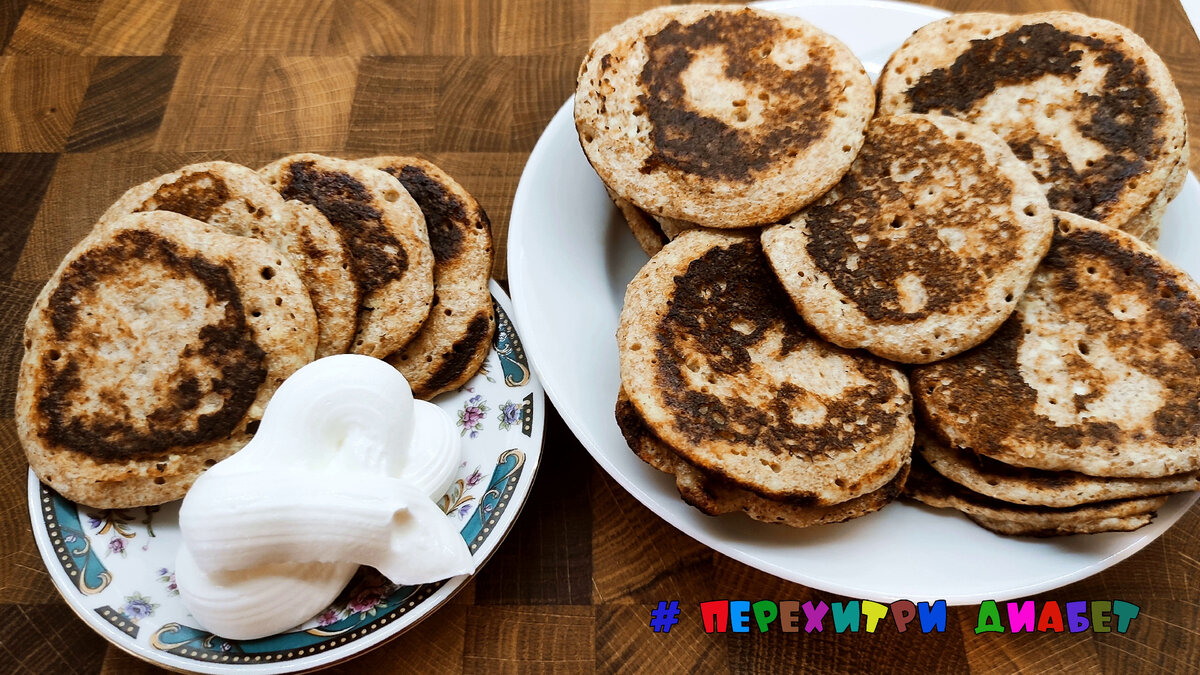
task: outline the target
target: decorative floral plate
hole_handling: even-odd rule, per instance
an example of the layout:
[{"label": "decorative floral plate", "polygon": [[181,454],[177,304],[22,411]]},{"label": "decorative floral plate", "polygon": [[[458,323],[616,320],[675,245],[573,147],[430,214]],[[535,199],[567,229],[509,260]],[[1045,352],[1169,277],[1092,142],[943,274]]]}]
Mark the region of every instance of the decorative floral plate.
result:
[{"label": "decorative floral plate", "polygon": [[[547,126],[525,166],[513,203],[508,240],[508,270],[514,303],[535,368],[565,422],[602,467],[648,509],[693,538],[737,560],[787,580],[852,597],[886,601],[946,599],[950,604],[976,604],[987,599],[1002,600],[1056,588],[1098,572],[1144,548],[1183,515],[1197,500],[1197,492],[1172,496],[1152,524],[1134,532],[1082,535],[1045,540],[999,536],[977,526],[960,514],[901,502],[851,522],[800,530],[752,521],[738,513],[712,518],[683,503],[671,477],[652,468],[629,451],[612,414],[620,380],[615,335],[626,286],[647,260],[581,150],[569,99]],[[845,42],[875,77],[891,54],[914,30],[947,14],[940,9],[884,0],[774,0],[757,6],[806,18]],[[1158,249],[1196,278],[1200,278],[1200,238],[1195,235],[1196,214],[1200,212],[1200,184],[1192,176],[1165,213]]]},{"label": "decorative floral plate", "polygon": [[[470,578],[465,575],[437,583],[395,587],[371,568],[362,568],[335,602],[325,611],[293,631],[255,640],[225,640],[198,627],[181,602],[172,571],[180,537],[177,524],[179,501],[153,507],[117,510],[98,510],[72,503],[41,483],[30,470],[27,494],[35,539],[57,589],[81,618],[115,645],[135,656],[171,669],[213,673],[280,673],[307,670],[332,664],[373,647],[415,625],[451,598]],[[433,401],[453,415],[462,437],[464,458],[455,481],[438,506],[460,527],[479,568],[489,558],[514,522],[534,480],[540,457],[545,410],[543,390],[530,368],[511,318],[512,308],[504,292],[493,282],[491,287],[497,322],[493,344],[482,369],[461,389],[441,395]]]}]

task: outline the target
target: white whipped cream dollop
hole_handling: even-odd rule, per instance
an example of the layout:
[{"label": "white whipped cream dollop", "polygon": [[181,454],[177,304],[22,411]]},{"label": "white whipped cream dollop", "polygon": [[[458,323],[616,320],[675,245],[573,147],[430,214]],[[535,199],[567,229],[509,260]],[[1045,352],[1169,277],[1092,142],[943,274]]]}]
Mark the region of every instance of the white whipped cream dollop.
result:
[{"label": "white whipped cream dollop", "polygon": [[179,512],[183,542],[177,558],[176,579],[184,604],[204,628],[229,639],[251,639],[293,628],[329,605],[361,564],[373,566],[395,584],[419,584],[474,572],[474,562],[458,530],[433,501],[445,494],[461,458],[460,440],[449,415],[433,404],[414,400],[404,376],[383,361],[361,355],[335,355],[304,366],[281,385],[269,403],[255,437],[244,449],[205,472],[189,491]]}]

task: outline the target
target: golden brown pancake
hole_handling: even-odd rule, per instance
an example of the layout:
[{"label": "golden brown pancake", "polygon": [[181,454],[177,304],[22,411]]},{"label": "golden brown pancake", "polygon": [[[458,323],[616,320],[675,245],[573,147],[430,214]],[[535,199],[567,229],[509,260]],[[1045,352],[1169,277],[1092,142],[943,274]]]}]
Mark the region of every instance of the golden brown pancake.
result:
[{"label": "golden brown pancake", "polygon": [[130,189],[101,216],[99,223],[110,223],[129,213],[159,210],[175,212],[210,224],[229,234],[262,240],[286,255],[308,291],[318,318],[319,339],[316,357],[345,352],[354,336],[358,290],[347,267],[348,254],[339,235],[319,211],[295,201],[286,201],[252,169],[231,162],[214,161],[186,166]]},{"label": "golden brown pancake", "polygon": [[402,185],[392,176],[363,164],[310,153],[286,156],[260,169],[259,173],[285,198],[299,201],[318,209],[341,236],[349,254],[349,269],[358,288],[357,325],[351,352],[384,358],[400,349],[415,335],[429,314],[433,293],[433,256],[422,212]]},{"label": "golden brown pancake", "polygon": [[434,297],[429,316],[415,337],[400,350],[386,359],[407,378],[416,397],[427,399],[465,384],[478,370],[488,353],[495,327],[491,294],[488,287],[492,258],[490,223],[484,210],[465,188],[433,163],[413,157],[383,156],[358,161],[383,171],[399,180],[418,205],[424,216],[434,257]]},{"label": "golden brown pancake", "polygon": [[1036,181],[1000,138],[985,129],[942,116],[900,115],[875,118],[868,130],[867,141],[847,174],[824,198],[781,224],[765,229],[761,240],[771,264],[804,319],[827,340],[846,348],[864,348],[881,357],[908,363],[928,363],[959,353],[983,341],[1007,318],[1049,245],[1053,227],[1050,209]]},{"label": "golden brown pancake", "polygon": [[1047,471],[1011,466],[960,448],[951,447],[918,428],[913,453],[921,455],[932,468],[944,477],[984,496],[1010,503],[1063,508],[1082,504],[1200,490],[1200,473],[1192,472],[1158,478],[1139,478],[1095,477],[1071,471]]},{"label": "golden brown pancake", "polygon": [[1043,537],[1076,534],[1087,534],[1114,531],[1132,531],[1150,523],[1157,509],[1165,504],[1167,497],[1158,496],[1100,502],[1059,509],[1049,507],[1017,505],[985,497],[945,478],[929,467],[920,455],[914,455],[912,462],[912,469],[904,489],[904,496],[936,508],[952,508],[961,511],[978,524],[998,534]]},{"label": "golden brown pancake", "polygon": [[925,423],[940,439],[1010,465],[1104,476],[1152,478],[1200,470],[1200,288],[1183,272],[1132,235],[1059,211],[1054,241],[1011,318],[983,346],[948,360],[912,369],[912,388]]},{"label": "golden brown pancake", "polygon": [[799,527],[842,522],[879,510],[895,499],[902,491],[909,469],[907,462],[901,466],[894,477],[881,488],[841,503],[830,505],[814,505],[803,500],[795,501],[768,499],[708,473],[684,460],[648,429],[622,389],[618,396],[616,416],[620,428],[630,448],[642,459],[659,470],[673,474],[680,494],[684,501],[706,514],[714,516],[739,511],[756,520]]},{"label": "golden brown pancake", "polygon": [[892,55],[878,82],[880,111],[885,114],[911,112],[948,115],[989,128],[1006,140],[1018,158],[1027,163],[1047,194],[1051,207],[1122,228],[1162,194],[1177,192],[1184,176],[1171,174],[1186,146],[1186,119],[1182,100],[1164,63],[1137,34],[1118,24],[1070,12],[1050,12],[1012,16],[986,13],[959,14],[921,27]]},{"label": "golden brown pancake", "polygon": [[646,212],[716,228],[744,227],[773,222],[813,201],[839,179],[861,146],[863,132],[875,106],[870,81],[860,63],[845,45],[802,19],[744,7],[697,5],[659,7],[630,19],[597,38],[581,65],[573,113],[584,152],[605,184]]},{"label": "golden brown pancake", "polygon": [[318,338],[315,312],[298,276],[281,252],[256,239],[233,236],[177,213],[155,211],[128,215],[97,227],[67,255],[36,301],[25,326],[25,351],[17,387],[16,412],[18,433],[32,468],[41,480],[67,498],[96,508],[121,508],[158,504],[182,497],[200,472],[241,448],[254,433],[269,398],[286,377],[313,358]]},{"label": "golden brown pancake", "polygon": [[906,461],[912,445],[911,403],[906,379],[895,367],[864,353],[844,351],[814,336],[794,312],[767,263],[756,236],[697,229],[682,234],[651,259],[628,286],[618,332],[622,384],[636,410],[655,435],[691,464],[762,496],[774,499],[804,500],[810,505],[837,504],[876,490],[888,483]]}]

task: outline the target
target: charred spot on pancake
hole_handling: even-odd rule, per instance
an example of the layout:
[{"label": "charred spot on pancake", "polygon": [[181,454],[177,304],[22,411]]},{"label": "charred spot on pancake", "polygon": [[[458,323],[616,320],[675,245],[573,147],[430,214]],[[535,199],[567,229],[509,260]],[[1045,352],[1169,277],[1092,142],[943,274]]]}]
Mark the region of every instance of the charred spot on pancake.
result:
[{"label": "charred spot on pancake", "polygon": [[[383,213],[373,206],[371,194],[361,182],[346,173],[318,169],[312,161],[291,162],[281,193],[285,199],[295,199],[315,207],[326,217],[341,236],[350,252],[350,261],[363,301],[376,289],[402,277],[408,268],[407,252],[383,222]],[[371,310],[360,306],[360,312]]]},{"label": "charred spot on pancake", "polygon": [[631,402],[622,392],[622,396],[618,398],[615,408],[615,415],[618,426],[628,443],[633,444],[635,440],[644,436],[647,431],[645,424]]},{"label": "charred spot on pancake", "polygon": [[443,354],[443,359],[424,388],[429,391],[437,391],[449,385],[462,376],[482,347],[487,345],[491,328],[491,320],[488,312],[478,312],[471,320],[463,337],[455,341],[449,351]]},{"label": "charred spot on pancake", "polygon": [[[1050,293],[1064,320],[1083,325],[1088,335],[1104,336],[1114,358],[1162,384],[1168,398],[1154,414],[1149,427],[1123,428],[1114,422],[1082,419],[1076,424],[1064,427],[1036,411],[1038,392],[1023,378],[1017,355],[1026,336],[1020,307],[984,345],[946,361],[913,369],[914,388],[955,415],[969,419],[970,445],[981,452],[1020,440],[1077,448],[1088,445],[1112,448],[1121,443],[1149,439],[1172,444],[1200,437],[1200,326],[1200,302],[1153,256],[1123,243],[1115,233],[1094,229],[1056,227],[1053,243],[1026,293]],[[1104,393],[1112,377],[1079,353],[1063,355],[1074,379],[1087,383],[1094,393]],[[1148,305],[1144,316],[1131,328],[1113,314],[1110,293],[1117,285],[1122,293],[1134,295]],[[1102,270],[1112,275],[1114,283],[1092,282],[1091,275]],[[1170,350],[1152,346],[1153,340],[1171,341],[1178,347]]]},{"label": "charred spot on pancake", "polygon": [[308,227],[298,229],[298,236],[300,248],[305,259],[316,262],[324,259],[327,255],[327,251],[317,243]]},{"label": "charred spot on pancake", "polygon": [[173,212],[202,221],[207,221],[226,203],[231,199],[231,193],[227,184],[221,177],[207,171],[201,171],[183,175],[175,181],[161,185],[152,196],[144,202],[138,211],[160,210]]},{"label": "charred spot on pancake", "polygon": [[[805,150],[826,132],[832,112],[839,99],[841,85],[833,80],[829,58],[818,50],[809,50],[810,62],[795,71],[782,68],[767,57],[774,47],[785,40],[802,37],[802,31],[783,27],[778,20],[750,11],[713,13],[686,27],[674,19],[661,30],[645,39],[649,56],[640,76],[646,91],[637,99],[650,123],[651,152],[642,165],[643,174],[665,168],[718,180],[752,181],[755,173]],[[770,104],[763,108],[763,131],[732,127],[724,121],[689,107],[682,76],[700,51],[712,48],[722,48],[725,60],[724,75],[770,93]]]},{"label": "charred spot on pancake", "polygon": [[1088,119],[1077,127],[1081,134],[1108,149],[1106,155],[1077,172],[1060,149],[1043,137],[1019,132],[1005,139],[1018,157],[1029,163],[1035,156],[1046,156],[1045,169],[1034,174],[1047,189],[1051,207],[1095,219],[1102,219],[1126,187],[1130,179],[1145,172],[1147,161],[1157,156],[1161,142],[1157,134],[1163,110],[1162,103],[1152,89],[1147,70],[1117,48],[1099,38],[1068,33],[1046,23],[1026,25],[996,38],[971,40],[971,46],[948,67],[930,71],[906,92],[914,112],[923,113],[938,110],[968,119],[976,103],[993,93],[998,87],[1028,83],[1050,74],[1074,80],[1079,72],[1084,48],[1096,54],[1096,63],[1106,67],[1101,94],[1079,93],[1073,112]]},{"label": "charred spot on pancake", "polygon": [[684,375],[690,357],[699,356],[709,368],[724,378],[753,377],[755,366],[749,349],[778,334],[780,357],[795,351],[812,339],[776,279],[757,239],[712,248],[689,264],[686,272],[673,278],[675,286],[666,313],[655,328],[658,341],[656,383],[666,405],[673,413],[672,425],[692,443],[717,441],[762,446],[777,454],[814,457],[853,451],[854,440],[866,435],[885,436],[894,430],[899,416],[885,411],[901,393],[886,365],[864,357],[857,364],[870,385],[849,388],[834,400],[822,400],[828,419],[856,420],[865,418],[866,423],[847,430],[840,424],[799,425],[793,421],[792,410],[813,394],[790,382],[779,383],[766,404],[753,404],[735,394],[723,397],[693,387]]},{"label": "charred spot on pancake", "polygon": [[[36,408],[45,421],[39,433],[50,445],[74,450],[104,463],[143,459],[161,455],[165,448],[192,446],[229,437],[249,409],[267,375],[264,352],[255,341],[246,320],[240,294],[229,270],[200,256],[182,253],[174,243],[146,231],[131,230],[118,233],[111,244],[86,252],[67,266],[50,298],[49,308],[55,341],[63,345],[64,359],[42,362],[44,383]],[[78,335],[80,307],[71,300],[110,279],[119,279],[128,267],[153,261],[177,276],[194,278],[202,284],[212,304],[224,304],[223,316],[217,323],[204,326],[180,355],[180,369],[166,375],[171,383],[166,399],[155,410],[144,411],[145,431],[134,426],[139,413],[123,406],[105,406],[105,412],[85,417],[75,414],[73,400],[83,385],[84,365],[88,364],[90,336]],[[217,376],[203,378],[186,365],[197,360],[216,370]],[[200,412],[215,395],[221,402],[212,412]]]},{"label": "charred spot on pancake", "polygon": [[468,214],[462,201],[440,181],[431,176],[418,165],[405,165],[401,168],[387,167],[383,170],[399,180],[417,204],[425,217],[430,243],[437,263],[445,263],[457,257],[462,248],[463,231],[467,226]]},{"label": "charred spot on pancake", "polygon": [[[838,200],[809,207],[803,216],[809,233],[806,249],[816,266],[828,275],[834,287],[873,321],[911,321],[947,310],[986,291],[991,273],[1001,272],[1015,257],[1016,228],[1010,220],[997,220],[989,214],[991,205],[1010,203],[1013,184],[994,175],[976,182],[968,193],[960,193],[939,185],[940,197],[930,209],[912,205],[913,195],[937,182],[936,169],[952,164],[961,171],[991,172],[983,151],[974,143],[950,141],[940,129],[927,120],[900,122],[884,119],[872,124],[866,142],[850,170],[834,189]],[[951,250],[938,234],[945,227],[971,233],[988,244],[979,257]],[[906,310],[899,290],[905,277],[918,279],[924,296],[919,304]],[[897,182],[895,175],[913,175],[908,183]],[[989,221],[995,221],[992,231],[983,231]]]}]

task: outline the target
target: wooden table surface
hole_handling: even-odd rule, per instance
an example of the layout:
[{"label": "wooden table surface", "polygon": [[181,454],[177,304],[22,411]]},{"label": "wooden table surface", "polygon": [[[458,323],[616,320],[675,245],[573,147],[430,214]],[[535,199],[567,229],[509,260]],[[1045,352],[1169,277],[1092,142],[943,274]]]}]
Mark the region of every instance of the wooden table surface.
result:
[{"label": "wooden table surface", "polygon": [[[593,37],[656,0],[344,0],[262,0],[247,3],[218,0],[9,0],[0,11],[0,447],[0,672],[121,673],[156,670],[111,647],[73,614],[55,591],[33,543],[25,497],[26,463],[11,420],[22,323],[33,298],[59,261],[113,199],[132,185],[190,162],[220,158],[255,165],[289,152],[314,151],[349,156],[386,152],[423,154],[444,167],[474,193],[491,215],[497,242],[494,275],[505,279],[505,241],[510,205],[522,167],[543,127],[573,89],[575,70]],[[341,668],[346,672],[571,672],[645,668],[705,672],[890,670],[920,672],[1051,670],[1124,672],[1152,668],[1194,673],[1200,663],[1200,512],[1195,508],[1157,542],[1105,572],[1037,598],[1058,601],[1121,599],[1142,607],[1128,633],[975,635],[976,607],[951,608],[945,633],[880,631],[874,634],[704,634],[696,604],[712,599],[847,600],[773,578],[727,558],[683,536],[628,495],[598,467],[555,414],[550,413],[541,473],[516,526],[490,563],[454,601],[415,629]],[[1124,23],[1142,35],[1167,62],[1196,121],[1200,116],[1200,45],[1177,0],[1130,2],[1119,0],[942,0],[935,3],[954,10],[1034,11],[1052,7],[1078,10]],[[650,610],[661,600],[679,600],[684,616],[668,635],[650,631]]]}]

